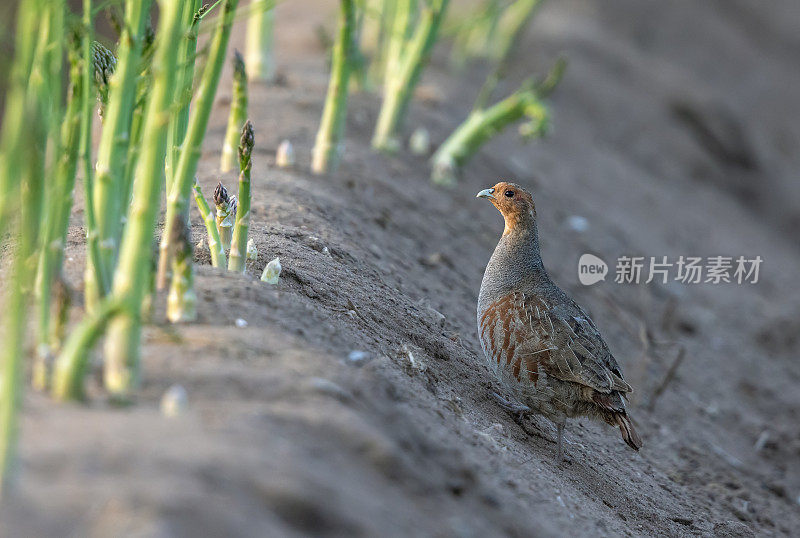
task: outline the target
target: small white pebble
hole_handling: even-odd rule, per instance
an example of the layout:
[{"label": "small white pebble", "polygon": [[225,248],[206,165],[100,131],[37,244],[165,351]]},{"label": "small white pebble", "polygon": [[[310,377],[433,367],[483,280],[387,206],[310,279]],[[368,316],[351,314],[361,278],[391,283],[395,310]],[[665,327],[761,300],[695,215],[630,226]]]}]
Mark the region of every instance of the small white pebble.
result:
[{"label": "small white pebble", "polygon": [[427,155],[430,151],[430,135],[426,128],[420,127],[413,132],[409,140],[409,148],[412,154],[417,155]]},{"label": "small white pebble", "polygon": [[371,358],[370,354],[367,352],[359,350],[354,350],[349,353],[347,357],[347,362],[352,365],[360,367],[367,363]]},{"label": "small white pebble", "polygon": [[760,452],[764,448],[770,437],[769,430],[764,430],[759,436],[754,445],[754,452]]},{"label": "small white pebble", "polygon": [[279,281],[280,274],[282,270],[282,266],[278,257],[269,262],[262,273],[261,280],[269,284],[277,284]]},{"label": "small white pebble", "polygon": [[169,387],[167,391],[163,395],[160,404],[160,408],[163,415],[167,417],[175,417],[181,415],[188,408],[188,394],[184,387],[178,384],[176,384]]},{"label": "small white pebble", "polygon": [[566,221],[567,227],[573,231],[581,233],[587,231],[589,228],[589,221],[584,217],[577,215],[573,215],[568,217]]},{"label": "small white pebble", "polygon": [[312,389],[318,392],[338,399],[343,401],[351,399],[350,393],[334,382],[324,378],[314,377],[309,380],[309,383]]},{"label": "small white pebble", "polygon": [[276,154],[276,164],[278,167],[285,168],[293,166],[295,163],[295,156],[292,144],[289,140],[283,140],[278,147]]},{"label": "small white pebble", "polygon": [[433,319],[435,325],[440,329],[444,327],[446,319],[444,315],[432,308],[428,308]]},{"label": "small white pebble", "polygon": [[330,257],[331,255],[328,247],[326,246],[322,248],[322,253]]},{"label": "small white pebble", "polygon": [[238,318],[235,320],[235,324],[237,328],[244,328],[248,326],[248,322],[244,319],[242,318]]}]

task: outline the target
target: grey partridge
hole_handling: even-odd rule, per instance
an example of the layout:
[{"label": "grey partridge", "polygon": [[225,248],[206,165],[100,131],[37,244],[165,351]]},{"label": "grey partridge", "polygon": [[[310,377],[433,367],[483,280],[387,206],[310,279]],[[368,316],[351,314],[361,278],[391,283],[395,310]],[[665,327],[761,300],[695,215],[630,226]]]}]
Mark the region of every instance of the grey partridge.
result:
[{"label": "grey partridge", "polygon": [[582,416],[601,420],[620,429],[624,441],[636,451],[643,445],[626,411],[625,394],[633,391],[595,325],[583,309],[551,280],[541,260],[534,201],[530,193],[516,184],[501,181],[492,188],[481,191],[476,197],[489,199],[505,219],[504,231],[486,268],[480,289],[477,314],[479,338],[488,364],[501,386],[524,405],[513,404],[496,395],[505,408],[519,410],[524,409],[545,416],[556,424],[558,433],[558,460],[562,459],[563,429],[567,419]]}]

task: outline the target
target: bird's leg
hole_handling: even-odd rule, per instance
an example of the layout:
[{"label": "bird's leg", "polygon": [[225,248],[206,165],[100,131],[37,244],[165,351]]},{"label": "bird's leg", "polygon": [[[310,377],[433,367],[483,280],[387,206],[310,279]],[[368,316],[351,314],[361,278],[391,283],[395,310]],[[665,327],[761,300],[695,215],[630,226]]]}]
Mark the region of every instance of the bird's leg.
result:
[{"label": "bird's leg", "polygon": [[542,436],[541,432],[536,429],[531,429],[524,419],[532,413],[531,408],[524,404],[510,400],[489,389],[488,393],[491,399],[495,400],[501,408],[508,412],[525,433],[531,436]]},{"label": "bird's leg", "polygon": [[556,423],[557,431],[557,463],[561,463],[564,460],[563,455],[563,434],[565,423],[563,422]]},{"label": "bird's leg", "polygon": [[527,405],[507,399],[495,392],[490,390],[488,395],[497,402],[499,406],[514,416],[516,420],[520,419],[531,412],[531,409]]}]

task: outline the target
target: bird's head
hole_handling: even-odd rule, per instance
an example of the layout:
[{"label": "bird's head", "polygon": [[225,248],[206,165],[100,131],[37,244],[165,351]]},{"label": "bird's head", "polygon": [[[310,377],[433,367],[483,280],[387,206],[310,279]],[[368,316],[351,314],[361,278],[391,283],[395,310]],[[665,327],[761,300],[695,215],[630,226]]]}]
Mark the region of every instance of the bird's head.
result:
[{"label": "bird's head", "polygon": [[476,197],[489,199],[494,206],[500,211],[505,221],[504,236],[519,226],[533,226],[536,218],[536,210],[532,195],[517,184],[506,182],[499,182],[494,187],[480,191]]}]

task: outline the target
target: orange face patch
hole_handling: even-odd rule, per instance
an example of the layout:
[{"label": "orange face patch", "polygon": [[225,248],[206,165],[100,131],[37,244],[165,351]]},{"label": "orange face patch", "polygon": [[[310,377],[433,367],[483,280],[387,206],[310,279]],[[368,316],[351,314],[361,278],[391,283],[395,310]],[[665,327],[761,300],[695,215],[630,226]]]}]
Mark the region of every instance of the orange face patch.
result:
[{"label": "orange face patch", "polygon": [[493,198],[490,199],[494,206],[500,211],[504,218],[506,223],[504,235],[508,233],[526,217],[531,217],[535,219],[536,215],[535,205],[531,194],[521,187],[513,183],[505,182],[499,182],[493,188]]}]

